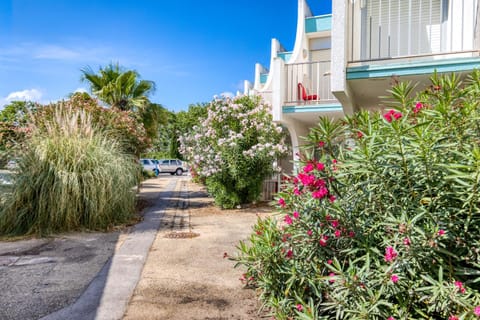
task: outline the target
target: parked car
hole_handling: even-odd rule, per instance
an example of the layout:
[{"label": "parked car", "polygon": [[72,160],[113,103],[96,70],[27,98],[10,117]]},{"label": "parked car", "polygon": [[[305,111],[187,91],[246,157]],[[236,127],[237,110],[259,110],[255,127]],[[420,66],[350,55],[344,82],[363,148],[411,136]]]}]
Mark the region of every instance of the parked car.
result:
[{"label": "parked car", "polygon": [[183,175],[184,172],[188,171],[188,170],[185,163],[184,164],[181,160],[175,159],[162,159],[160,160],[159,161],[159,166],[160,172],[164,173],[169,173],[172,175],[176,174],[177,175]]},{"label": "parked car", "polygon": [[158,175],[160,171],[158,163],[159,163],[158,160],[152,159],[140,159],[140,163],[146,171],[153,171],[156,177]]}]

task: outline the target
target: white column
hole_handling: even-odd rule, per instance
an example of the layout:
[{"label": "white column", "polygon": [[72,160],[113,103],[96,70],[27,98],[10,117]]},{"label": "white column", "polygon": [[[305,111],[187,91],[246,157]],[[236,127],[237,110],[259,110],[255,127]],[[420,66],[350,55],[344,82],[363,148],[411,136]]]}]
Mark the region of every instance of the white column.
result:
[{"label": "white column", "polygon": [[272,110],[273,120],[280,123],[283,119],[283,108],[285,93],[285,82],[284,63],[283,59],[279,58],[274,58],[272,68],[270,71],[272,74]]},{"label": "white column", "polygon": [[347,53],[349,49],[348,36],[349,22],[348,24],[347,18],[348,0],[336,0],[332,2],[332,30],[331,67],[331,89],[333,94],[338,100],[342,104],[345,114],[352,114],[354,110],[353,103],[349,94],[346,79]]}]

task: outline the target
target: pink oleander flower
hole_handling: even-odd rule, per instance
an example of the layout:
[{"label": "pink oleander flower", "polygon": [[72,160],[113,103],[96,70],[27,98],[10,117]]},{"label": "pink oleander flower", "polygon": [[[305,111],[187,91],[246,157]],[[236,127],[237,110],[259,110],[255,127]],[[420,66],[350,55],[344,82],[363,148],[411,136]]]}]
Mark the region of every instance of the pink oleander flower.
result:
[{"label": "pink oleander flower", "polygon": [[281,197],[278,201],[278,203],[283,209],[286,205],[286,203],[284,199],[282,198]]},{"label": "pink oleander flower", "polygon": [[446,231],[442,229],[441,228],[438,232],[438,235],[441,236],[445,235]]},{"label": "pink oleander flower", "polygon": [[474,313],[476,316],[480,316],[480,306],[476,306],[474,309]]},{"label": "pink oleander flower", "polygon": [[312,197],[316,199],[321,199],[325,197],[328,193],[328,189],[324,188],[326,187],[321,187],[319,190],[315,191],[312,193]]},{"label": "pink oleander flower", "polygon": [[341,236],[341,231],[340,230],[336,230],[334,234],[336,238],[342,237]]},{"label": "pink oleander flower", "polygon": [[312,230],[308,230],[307,233],[308,236],[312,236],[313,232]]},{"label": "pink oleander flower", "polygon": [[393,274],[390,279],[393,283],[397,283],[399,280],[399,279],[398,275],[394,274]]},{"label": "pink oleander flower", "polygon": [[333,262],[333,260],[329,259],[328,261],[327,259],[327,264],[331,265]]},{"label": "pink oleander flower", "polygon": [[354,231],[350,231],[349,233],[349,237],[353,238],[355,236],[355,232]]},{"label": "pink oleander flower", "polygon": [[333,164],[337,164],[338,161],[336,159],[332,159],[332,162]]},{"label": "pink oleander flower", "polygon": [[301,195],[301,193],[298,188],[299,187],[295,187],[293,191],[294,193],[294,195]]},{"label": "pink oleander flower", "polygon": [[387,320],[394,320],[396,319],[392,316],[391,315],[388,319],[387,317]]},{"label": "pink oleander flower", "polygon": [[300,312],[304,311],[303,310],[303,306],[301,304],[297,304],[296,307],[296,309]]},{"label": "pink oleander flower", "polygon": [[293,214],[293,216],[296,220],[297,219],[301,216],[300,215],[296,210]]},{"label": "pink oleander flower", "polygon": [[459,318],[457,316],[453,315],[452,314],[449,318],[449,320],[459,320]]},{"label": "pink oleander flower", "polygon": [[319,171],[323,171],[325,168],[324,164],[322,163],[317,163],[316,165],[316,169]]},{"label": "pink oleander flower", "polygon": [[320,246],[325,247],[327,246],[328,236],[324,235],[323,235],[319,241]]},{"label": "pink oleander flower", "polygon": [[288,258],[292,258],[293,257],[293,253],[292,249],[289,249],[287,252],[286,257]]},{"label": "pink oleander flower", "polygon": [[337,228],[339,225],[339,221],[337,220],[333,220],[332,219],[331,224],[333,228]]},{"label": "pink oleander flower", "polygon": [[403,239],[403,244],[407,246],[410,246],[411,242],[409,238],[407,237]]},{"label": "pink oleander flower", "polygon": [[390,110],[386,113],[383,116],[383,117],[387,122],[391,123],[393,120],[393,119],[397,120],[403,117],[402,113],[396,111],[392,109],[393,110]]},{"label": "pink oleander flower", "polygon": [[462,282],[460,281],[455,281],[454,284],[458,289],[460,293],[464,294],[466,291],[466,289],[464,287]]},{"label": "pink oleander flower", "polygon": [[328,281],[331,283],[334,283],[335,282],[335,278],[334,280],[333,277],[335,277],[335,273],[331,272],[330,274],[329,272],[329,277],[330,277],[333,278]]},{"label": "pink oleander flower", "polygon": [[398,254],[393,247],[389,246],[387,248],[386,246],[385,252],[384,259],[386,262],[390,262],[394,260],[398,255]]},{"label": "pink oleander flower", "polygon": [[334,195],[330,195],[329,198],[330,203],[331,203],[335,202],[336,198]]},{"label": "pink oleander flower", "polygon": [[298,178],[302,184],[306,186],[313,185],[315,182],[315,176],[313,175],[308,175],[303,173],[299,173],[298,176]]},{"label": "pink oleander flower", "polygon": [[424,106],[421,102],[417,102],[413,110],[414,113],[418,113]]},{"label": "pink oleander flower", "polygon": [[392,115],[389,113],[385,114],[384,113],[383,117],[387,122],[391,123],[393,119],[392,120]]},{"label": "pink oleander flower", "polygon": [[319,141],[318,144],[319,147],[322,148],[325,146],[325,142],[323,141]]},{"label": "pink oleander flower", "polygon": [[311,163],[307,164],[303,169],[304,173],[308,173],[314,170],[314,165]]},{"label": "pink oleander flower", "polygon": [[324,180],[322,179],[317,179],[319,180],[315,180],[313,184],[314,187],[318,188],[325,187],[326,184]]},{"label": "pink oleander flower", "polygon": [[287,214],[284,218],[284,222],[288,225],[291,225],[293,222],[292,218],[288,215]]}]

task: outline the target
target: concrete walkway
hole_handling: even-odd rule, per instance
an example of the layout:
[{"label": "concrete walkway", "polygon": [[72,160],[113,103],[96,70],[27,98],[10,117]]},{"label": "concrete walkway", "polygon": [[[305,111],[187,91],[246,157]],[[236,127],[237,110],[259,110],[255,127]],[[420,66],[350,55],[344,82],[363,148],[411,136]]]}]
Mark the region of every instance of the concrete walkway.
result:
[{"label": "concrete walkway", "polygon": [[180,320],[207,319],[232,319],[245,320],[262,318],[257,313],[258,301],[254,290],[245,289],[239,279],[243,270],[233,268],[235,263],[225,257],[225,253],[234,255],[239,241],[248,237],[257,218],[257,214],[267,215],[266,209],[220,210],[212,205],[212,199],[208,198],[204,188],[184,178],[178,184],[179,198],[177,204],[168,208],[163,216],[162,227],[159,231],[152,246],[141,276],[124,318],[125,320],[148,319]]}]

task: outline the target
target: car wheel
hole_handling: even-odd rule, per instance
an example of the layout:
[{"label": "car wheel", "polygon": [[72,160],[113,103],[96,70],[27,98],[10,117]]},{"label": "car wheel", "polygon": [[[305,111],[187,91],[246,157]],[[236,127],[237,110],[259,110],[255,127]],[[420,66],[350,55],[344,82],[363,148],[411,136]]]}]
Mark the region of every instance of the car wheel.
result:
[{"label": "car wheel", "polygon": [[180,168],[179,167],[176,171],[176,175],[178,176],[183,175],[183,170]]}]

